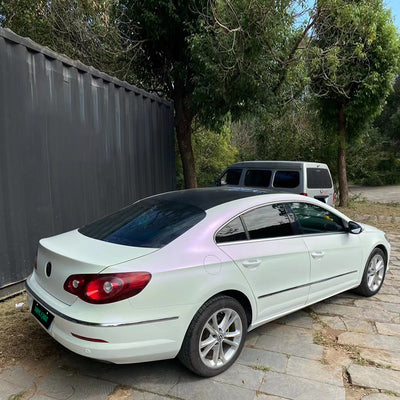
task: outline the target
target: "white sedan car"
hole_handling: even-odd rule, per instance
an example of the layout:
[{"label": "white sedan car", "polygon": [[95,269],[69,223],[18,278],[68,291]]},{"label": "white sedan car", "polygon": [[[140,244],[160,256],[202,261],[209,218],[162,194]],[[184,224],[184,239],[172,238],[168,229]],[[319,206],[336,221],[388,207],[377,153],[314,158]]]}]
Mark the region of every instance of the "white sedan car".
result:
[{"label": "white sedan car", "polygon": [[300,195],[270,193],[266,191],[241,188],[205,188],[165,193],[147,198],[79,229],[40,241],[35,268],[26,283],[31,312],[52,337],[70,350],[84,356],[116,363],[132,363],[178,357],[190,369],[201,376],[214,376],[229,368],[240,354],[247,332],[267,322],[349,289],[354,289],[362,295],[371,296],[378,292],[383,282],[388,265],[390,246],[383,232],[366,225],[359,225],[326,204]]}]

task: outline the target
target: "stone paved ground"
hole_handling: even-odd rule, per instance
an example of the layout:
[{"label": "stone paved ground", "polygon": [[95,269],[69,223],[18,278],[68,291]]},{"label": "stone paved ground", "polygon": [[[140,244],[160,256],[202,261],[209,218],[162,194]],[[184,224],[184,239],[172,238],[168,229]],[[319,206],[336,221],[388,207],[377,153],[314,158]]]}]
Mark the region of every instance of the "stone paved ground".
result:
[{"label": "stone paved ground", "polygon": [[226,400],[295,400],[393,400],[400,395],[400,233],[391,233],[390,237],[392,245],[391,268],[379,295],[368,299],[356,296],[348,292],[261,327],[249,334],[245,348],[235,365],[225,373],[211,379],[198,378],[182,367],[176,360],[120,366],[101,363],[64,351],[60,359],[39,365],[15,365],[0,371],[0,399],[9,400],[64,400],[71,399],[122,400],[213,399]]}]

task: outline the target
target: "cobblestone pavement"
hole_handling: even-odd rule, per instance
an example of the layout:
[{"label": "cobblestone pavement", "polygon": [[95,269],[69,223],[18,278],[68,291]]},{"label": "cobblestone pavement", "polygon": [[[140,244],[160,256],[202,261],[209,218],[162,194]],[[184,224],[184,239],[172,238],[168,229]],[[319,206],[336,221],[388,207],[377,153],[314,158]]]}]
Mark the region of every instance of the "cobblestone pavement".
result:
[{"label": "cobblestone pavement", "polygon": [[0,399],[9,400],[33,399],[38,400],[94,399],[99,400],[168,400],[172,399],[267,400],[291,399],[308,400],[393,400],[400,395],[400,233],[393,233],[389,235],[392,245],[392,256],[390,268],[381,292],[373,298],[363,298],[347,292],[259,328],[249,333],[246,345],[236,364],[226,372],[212,379],[202,379],[191,374],[175,360],[131,365],[110,365],[86,359],[65,351],[60,359],[48,365],[31,367],[18,365],[0,371]]}]

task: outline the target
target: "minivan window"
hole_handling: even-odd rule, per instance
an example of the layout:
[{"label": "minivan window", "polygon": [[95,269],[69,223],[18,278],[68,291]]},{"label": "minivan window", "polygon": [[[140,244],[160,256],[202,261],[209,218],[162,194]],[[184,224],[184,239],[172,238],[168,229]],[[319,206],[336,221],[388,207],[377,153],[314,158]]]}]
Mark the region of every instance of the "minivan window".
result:
[{"label": "minivan window", "polygon": [[264,206],[248,212],[242,216],[244,222],[246,226],[250,239],[257,239],[279,237],[293,235],[291,224],[288,215],[286,214],[285,207],[281,204],[275,204],[273,205]]},{"label": "minivan window", "polygon": [[240,218],[236,218],[230,222],[222,228],[219,231],[216,236],[216,243],[230,242],[237,241],[246,240],[246,234],[242,223]]},{"label": "minivan window", "polygon": [[276,171],[274,179],[273,186],[279,188],[294,188],[300,185],[300,175],[298,171]]},{"label": "minivan window", "polygon": [[233,169],[228,169],[226,173],[222,176],[221,181],[221,185],[238,185],[241,177],[242,169],[236,168],[231,168]]},{"label": "minivan window", "polygon": [[332,180],[328,170],[327,169],[315,168],[307,168],[307,187],[311,189],[327,189],[332,188]]},{"label": "minivan window", "polygon": [[79,229],[80,233],[89,237],[107,242],[130,246],[139,247],[159,248],[164,246],[174,240],[196,224],[206,216],[205,211],[193,205],[157,199],[150,198],[142,200],[115,213],[98,220]]},{"label": "minivan window", "polygon": [[270,183],[271,176],[272,174],[270,170],[247,170],[246,172],[244,185],[246,186],[259,187],[268,187]]}]

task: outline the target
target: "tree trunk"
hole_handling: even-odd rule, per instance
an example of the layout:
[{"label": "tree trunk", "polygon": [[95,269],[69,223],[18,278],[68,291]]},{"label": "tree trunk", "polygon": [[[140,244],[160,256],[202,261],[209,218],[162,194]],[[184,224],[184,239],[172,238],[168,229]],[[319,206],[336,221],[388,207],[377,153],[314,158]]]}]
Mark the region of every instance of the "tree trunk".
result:
[{"label": "tree trunk", "polygon": [[348,207],[349,194],[346,167],[346,117],[344,108],[344,104],[341,104],[339,110],[338,118],[339,128],[338,154],[338,169],[339,191],[339,196],[340,200],[339,207]]},{"label": "tree trunk", "polygon": [[197,188],[197,180],[195,168],[194,157],[192,146],[192,124],[194,115],[187,103],[187,100],[181,91],[176,90],[174,98],[175,117],[174,117],[178,146],[182,163],[185,188]]}]

